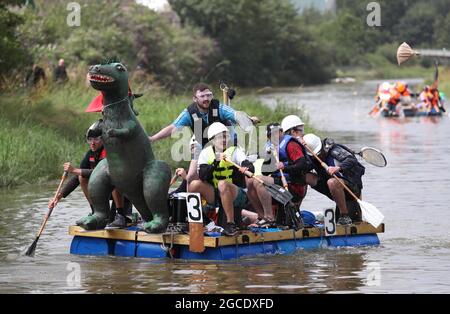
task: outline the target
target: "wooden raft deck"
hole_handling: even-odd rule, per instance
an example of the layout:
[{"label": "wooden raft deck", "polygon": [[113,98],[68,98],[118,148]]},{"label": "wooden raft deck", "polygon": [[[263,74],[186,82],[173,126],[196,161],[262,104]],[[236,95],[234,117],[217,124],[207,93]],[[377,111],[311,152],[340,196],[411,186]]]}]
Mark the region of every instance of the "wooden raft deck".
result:
[{"label": "wooden raft deck", "polygon": [[[215,248],[225,246],[240,244],[259,243],[275,241],[310,238],[316,238],[325,237],[324,230],[316,227],[302,229],[298,231],[290,230],[271,232],[254,232],[249,230],[245,230],[235,237],[228,237],[224,236],[216,237],[204,236],[204,242],[205,247]],[[174,234],[172,239],[172,234],[149,234],[143,231],[138,231],[121,229],[113,230],[101,230],[87,231],[77,226],[69,226],[69,234],[74,236],[100,238],[138,242],[163,243],[167,244],[172,242],[177,245],[189,245],[189,234]],[[345,236],[384,233],[386,225],[382,224],[376,229],[371,225],[362,221],[361,223],[355,223],[349,226],[343,226],[337,225],[337,233],[333,236]]]}]

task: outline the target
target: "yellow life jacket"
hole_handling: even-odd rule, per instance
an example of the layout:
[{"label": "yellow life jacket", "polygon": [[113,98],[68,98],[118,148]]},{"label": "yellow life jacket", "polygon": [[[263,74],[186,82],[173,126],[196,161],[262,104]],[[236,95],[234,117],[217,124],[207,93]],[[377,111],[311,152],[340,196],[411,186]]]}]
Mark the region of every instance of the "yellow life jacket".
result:
[{"label": "yellow life jacket", "polygon": [[[221,160],[216,168],[213,173],[213,184],[216,189],[218,186],[218,181],[223,180],[233,183],[233,172],[235,168],[229,161]],[[213,164],[216,158],[212,145],[207,148],[208,152],[208,164]],[[237,146],[233,146],[224,151],[224,153],[228,160],[232,160],[232,156]]]}]

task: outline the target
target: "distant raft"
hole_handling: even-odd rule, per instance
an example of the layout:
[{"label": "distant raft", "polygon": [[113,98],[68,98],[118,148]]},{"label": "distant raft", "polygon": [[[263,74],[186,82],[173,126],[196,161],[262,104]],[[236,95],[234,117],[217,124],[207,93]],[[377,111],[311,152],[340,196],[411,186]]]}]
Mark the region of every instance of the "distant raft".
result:
[{"label": "distant raft", "polygon": [[268,254],[292,254],[299,250],[307,250],[328,247],[345,247],[376,246],[380,244],[377,233],[384,233],[385,225],[381,224],[377,229],[364,221],[347,226],[336,225],[332,235],[328,235],[323,225],[317,225],[313,227],[306,227],[297,231],[292,229],[282,230],[277,228],[271,229],[258,229],[244,230],[238,235],[234,237],[216,236],[205,234],[204,241],[205,250],[201,253],[189,252],[189,235],[180,233],[149,234],[139,230],[134,226],[127,229],[87,231],[77,226],[69,226],[69,234],[74,236],[69,253],[79,255],[132,257],[145,258],[173,258],[191,260],[229,260]]},{"label": "distant raft", "polygon": [[414,117],[439,117],[443,116],[443,114],[440,110],[440,112],[436,112],[435,110],[429,111],[431,112],[413,110],[411,109],[404,109],[402,113],[400,112],[383,111],[380,115],[383,117],[388,118],[394,118],[403,117],[407,118]]}]

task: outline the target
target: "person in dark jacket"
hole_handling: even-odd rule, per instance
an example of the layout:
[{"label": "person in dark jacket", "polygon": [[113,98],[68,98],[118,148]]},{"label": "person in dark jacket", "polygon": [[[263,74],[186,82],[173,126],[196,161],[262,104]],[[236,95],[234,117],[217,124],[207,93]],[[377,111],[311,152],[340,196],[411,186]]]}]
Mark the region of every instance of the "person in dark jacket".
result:
[{"label": "person in dark jacket", "polygon": [[46,77],[45,70],[41,67],[36,64],[33,64],[32,68],[29,70],[26,76],[26,85],[29,87],[36,87],[40,84],[42,84],[46,82]]},{"label": "person in dark jacket", "polygon": [[67,81],[68,79],[67,71],[66,70],[65,63],[64,59],[60,59],[58,62],[58,66],[56,67],[54,71],[54,75],[53,80],[56,82],[61,82],[63,83]]},{"label": "person in dark jacket", "polygon": [[[327,138],[322,141],[319,137],[313,134],[306,134],[303,139],[306,145],[329,167],[326,171],[315,158],[310,157],[310,169],[315,171],[317,175],[308,174],[308,182],[312,188],[325,195],[336,202],[338,211],[336,217],[339,217],[337,223],[343,225],[348,225],[352,224],[352,219],[361,221],[361,210],[356,200],[346,192],[344,188],[333,175],[335,175],[345,183],[356,196],[360,196],[363,187],[362,178],[365,172],[365,167],[360,164],[352,151],[344,145],[336,143],[333,139]],[[312,156],[309,150],[307,153]]]},{"label": "person in dark jacket", "polygon": [[[74,175],[68,181],[57,195],[55,199],[50,200],[49,204],[49,208],[54,208],[61,198],[65,198],[79,186],[81,186],[82,190],[92,209],[92,205],[89,197],[88,188],[88,184],[90,176],[97,165],[102,159],[106,158],[106,150],[104,149],[101,136],[102,132],[98,127],[98,122],[96,122],[87,130],[86,139],[89,145],[90,149],[85,155],[80,164],[80,168],[74,168],[70,162],[63,163],[64,171]],[[111,229],[126,228],[126,222],[132,222],[126,215],[131,215],[132,204],[128,200],[123,198],[118,190],[115,189],[112,193],[113,202],[111,212],[113,218],[116,211],[117,211],[116,219],[106,227]]]}]

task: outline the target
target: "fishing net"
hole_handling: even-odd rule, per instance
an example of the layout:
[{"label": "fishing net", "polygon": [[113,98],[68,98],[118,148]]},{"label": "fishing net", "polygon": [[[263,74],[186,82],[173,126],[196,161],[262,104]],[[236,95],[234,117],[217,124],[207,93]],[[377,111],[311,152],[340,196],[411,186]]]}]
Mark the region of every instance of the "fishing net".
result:
[{"label": "fishing net", "polygon": [[245,131],[243,132],[249,133],[253,128],[253,123],[252,121],[246,113],[241,111],[236,111],[235,116],[236,121],[239,126]]}]

